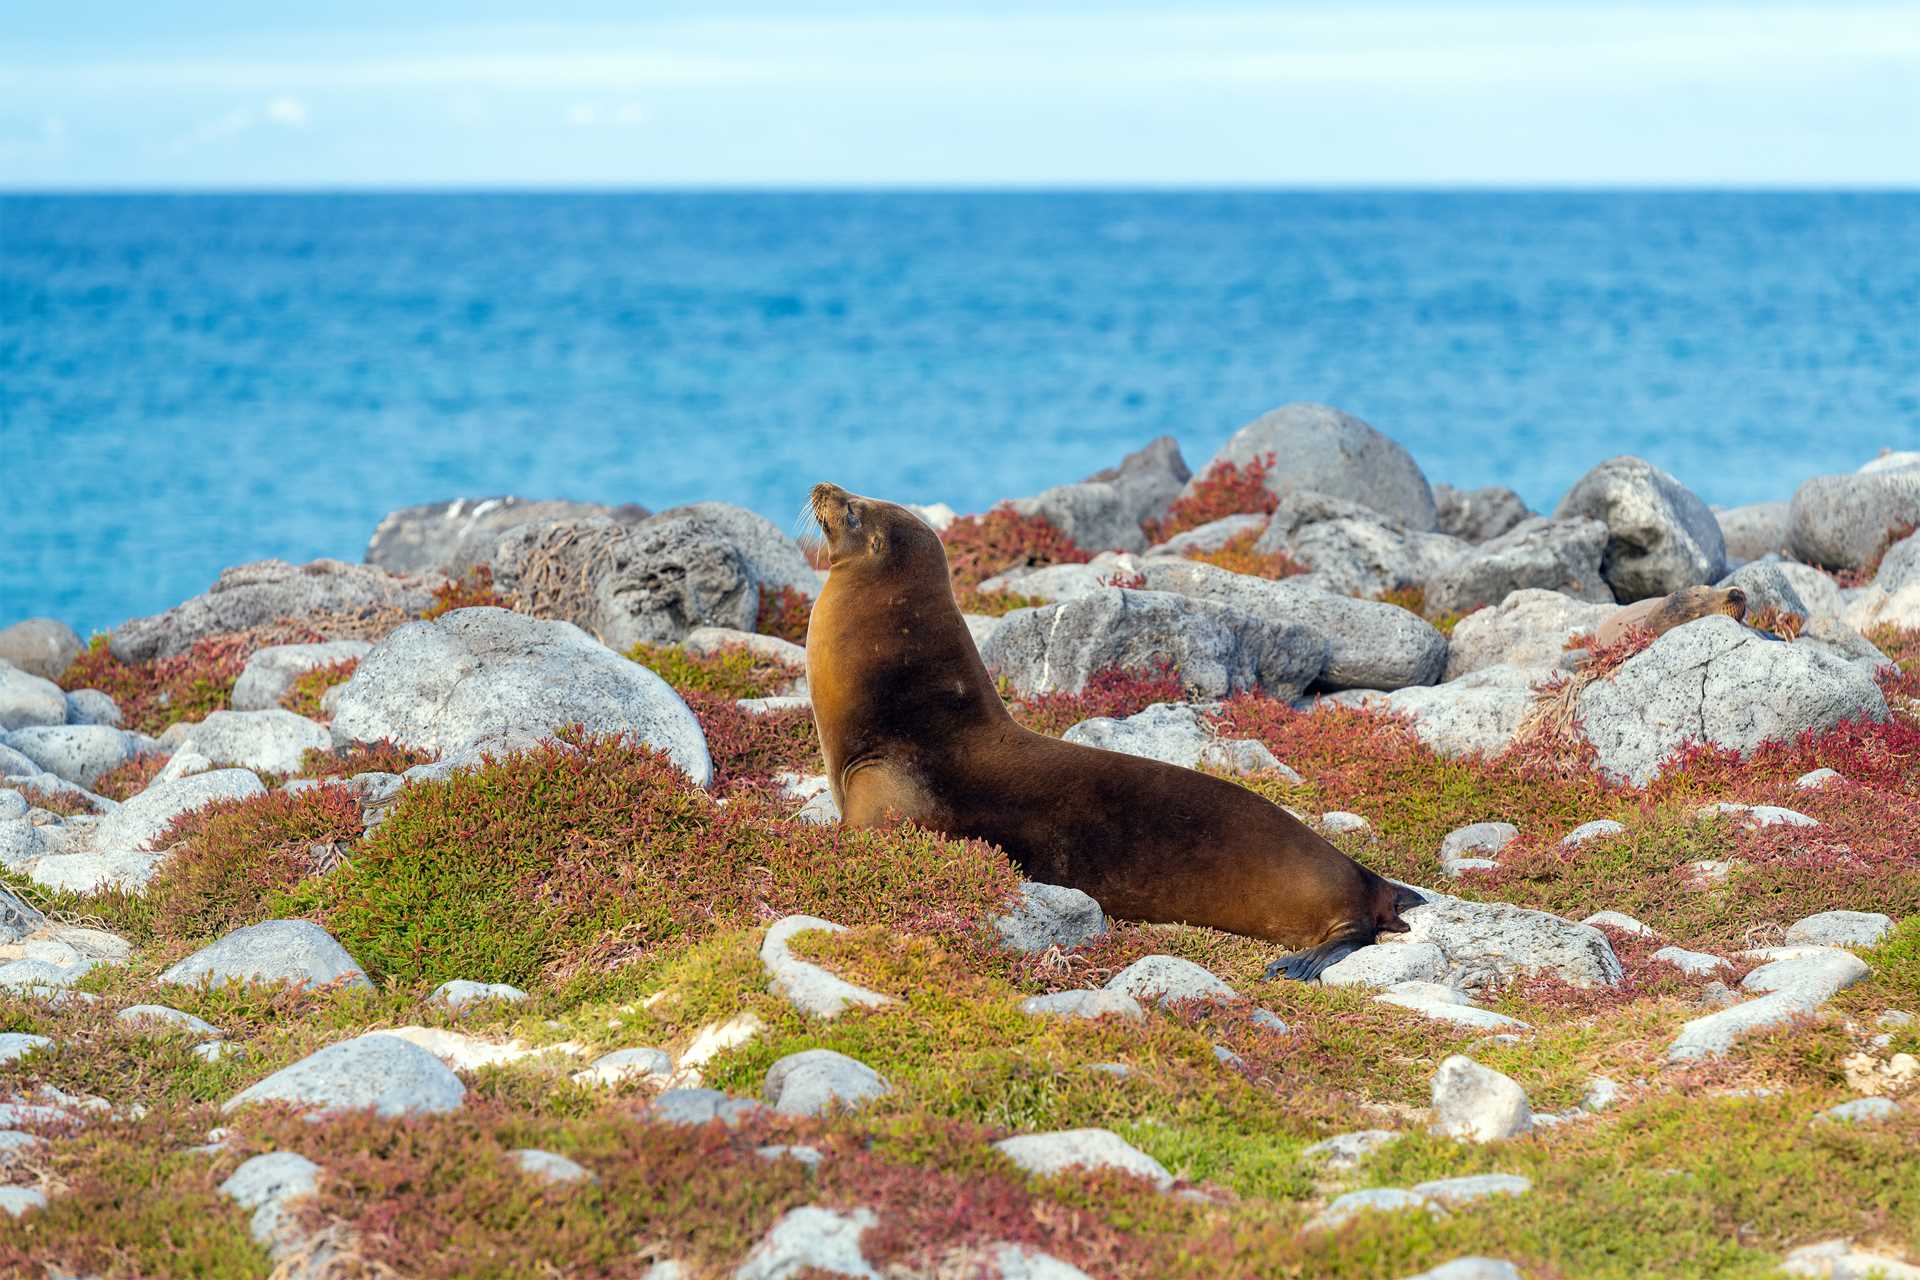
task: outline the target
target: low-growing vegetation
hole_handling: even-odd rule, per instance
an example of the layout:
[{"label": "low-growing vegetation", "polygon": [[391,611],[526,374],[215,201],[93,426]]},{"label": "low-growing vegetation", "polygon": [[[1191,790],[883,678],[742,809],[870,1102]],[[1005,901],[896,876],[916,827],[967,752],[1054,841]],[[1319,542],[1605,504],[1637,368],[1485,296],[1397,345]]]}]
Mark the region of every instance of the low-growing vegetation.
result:
[{"label": "low-growing vegetation", "polygon": [[1043,517],[1022,515],[1003,505],[981,515],[960,516],[940,535],[946,547],[951,579],[957,593],[976,587],[983,581],[1013,569],[1086,562],[1092,557]]},{"label": "low-growing vegetation", "polygon": [[1266,485],[1266,476],[1275,464],[1274,454],[1264,454],[1242,464],[1227,462],[1216,463],[1191,485],[1192,491],[1178,498],[1162,518],[1145,522],[1143,529],[1150,543],[1159,544],[1178,534],[1232,515],[1273,513],[1278,504],[1278,496]]},{"label": "low-growing vegetation", "polygon": [[323,722],[330,719],[323,702],[329,690],[349,682],[358,666],[358,658],[349,658],[312,668],[296,676],[287,692],[280,700],[281,707],[301,715]]}]

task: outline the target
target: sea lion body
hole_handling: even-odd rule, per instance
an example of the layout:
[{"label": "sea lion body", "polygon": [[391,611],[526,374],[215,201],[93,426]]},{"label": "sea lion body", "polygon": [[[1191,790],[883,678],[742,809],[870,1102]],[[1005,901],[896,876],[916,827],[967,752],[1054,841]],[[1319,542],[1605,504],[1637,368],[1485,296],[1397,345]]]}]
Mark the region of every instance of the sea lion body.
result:
[{"label": "sea lion body", "polygon": [[877,826],[903,817],[939,832],[997,843],[1033,879],[1081,888],[1117,917],[1212,926],[1302,950],[1275,968],[1304,979],[1381,933],[1407,930],[1398,913],[1420,897],[1364,868],[1273,803],[1235,783],[1178,766],[1054,739],[1026,730],[1009,716],[953,599],[943,547],[931,529],[906,510],[823,485],[815,489],[814,507],[832,554],[832,569],[812,613],[808,634],[808,680],[829,781],[848,826]]},{"label": "sea lion body", "polygon": [[1747,601],[1744,591],[1736,587],[1724,588],[1694,586],[1681,589],[1665,597],[1642,600],[1625,606],[1608,615],[1594,633],[1592,648],[1619,642],[1631,628],[1642,628],[1657,637],[1681,625],[1707,616],[1724,615],[1739,621],[1744,619]]}]

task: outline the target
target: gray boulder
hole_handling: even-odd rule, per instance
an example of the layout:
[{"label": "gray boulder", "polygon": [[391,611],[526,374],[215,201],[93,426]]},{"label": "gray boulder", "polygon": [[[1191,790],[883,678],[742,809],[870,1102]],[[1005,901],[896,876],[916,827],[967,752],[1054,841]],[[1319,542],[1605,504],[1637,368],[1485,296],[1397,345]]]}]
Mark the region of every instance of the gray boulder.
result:
[{"label": "gray boulder", "polygon": [[737,550],[760,586],[772,590],[788,587],[811,599],[819,596],[821,580],[797,542],[766,518],[746,508],[719,501],[703,501],[663,511],[648,524],[666,523],[670,518],[692,517],[716,529]]},{"label": "gray boulder", "polygon": [[569,621],[621,653],[639,644],[675,643],[696,627],[712,625],[751,631],[759,612],[759,582],[749,558],[718,523],[690,513],[651,518],[630,528],[602,518],[522,526],[503,535],[494,553],[495,585],[537,616]]},{"label": "gray boulder", "polygon": [[1581,987],[1614,986],[1622,979],[1621,965],[1602,931],[1543,912],[1504,903],[1471,901],[1420,889],[1426,901],[1401,913],[1411,931],[1380,936],[1375,947],[1435,946],[1445,955],[1449,971],[1458,971],[1462,985],[1470,987],[1507,983],[1522,975],[1547,974]]},{"label": "gray boulder", "polygon": [[166,782],[153,783],[103,818],[95,830],[93,848],[104,852],[152,850],[177,817],[219,800],[242,800],[266,794],[266,787],[249,770],[229,768],[210,771]]},{"label": "gray boulder", "polygon": [[1785,937],[1786,944],[1806,944],[1842,947],[1871,947],[1882,941],[1894,928],[1894,920],[1884,913],[1847,910],[1832,910],[1803,917],[1788,928]]},{"label": "gray boulder", "polygon": [[64,725],[67,721],[67,705],[65,695],[53,681],[26,672],[0,660],[0,733],[7,733],[28,727]]},{"label": "gray boulder", "polygon": [[372,534],[364,558],[366,563],[397,573],[438,573],[461,578],[472,568],[489,563],[494,549],[503,534],[522,525],[602,517],[627,526],[647,518],[647,509],[635,505],[609,506],[563,500],[528,500],[512,496],[473,498],[399,508],[385,516]]},{"label": "gray boulder", "polygon": [[275,708],[250,711],[215,711],[201,721],[188,727],[175,743],[176,752],[195,752],[211,761],[263,772],[285,774],[299,771],[308,750],[326,751],[333,742],[327,727],[283,708]]},{"label": "gray boulder", "polygon": [[1771,961],[1753,970],[1742,980],[1741,989],[1756,996],[1687,1022],[1667,1051],[1668,1062],[1682,1062],[1725,1055],[1739,1039],[1758,1031],[1780,1026],[1821,1006],[1837,992],[1869,976],[1869,966],[1850,952],[1834,948],[1802,948],[1802,953]]},{"label": "gray boulder", "polygon": [[1229,1000],[1238,995],[1233,988],[1204,967],[1186,959],[1169,955],[1149,955],[1128,965],[1106,983],[1104,990],[1128,994],[1136,999],[1165,1005],[1171,1002],[1190,999]]},{"label": "gray boulder", "polygon": [[1287,699],[1298,695],[1324,664],[1325,642],[1307,626],[1264,619],[1225,605],[1158,591],[1139,591],[1110,587],[1065,602],[1009,613],[980,653],[989,671],[1006,677],[1020,694],[1081,691],[1090,676],[1109,668],[1144,671],[1169,662],[1193,698],[1217,698],[1256,688]]},{"label": "gray boulder", "polygon": [[1811,620],[1812,612],[1800,596],[1793,583],[1782,570],[1778,561],[1752,560],[1732,571],[1713,585],[1720,588],[1739,588],[1747,597],[1747,619],[1750,623],[1756,614],[1765,609],[1775,609]]},{"label": "gray boulder", "polygon": [[1446,980],[1450,967],[1445,955],[1436,945],[1422,943],[1396,946],[1365,945],[1322,971],[1319,980],[1324,986],[1362,986],[1386,989],[1406,982],[1437,983]]},{"label": "gray boulder", "polygon": [[993,1146],[1024,1171],[1039,1176],[1052,1176],[1071,1169],[1098,1171],[1112,1169],[1151,1181],[1163,1189],[1173,1185],[1173,1177],[1161,1164],[1109,1130],[1094,1128],[1019,1135],[995,1142]]},{"label": "gray boulder", "polygon": [[104,725],[31,726],[16,730],[7,736],[7,744],[56,777],[90,788],[105,773],[127,762],[140,753],[141,738],[137,735]]},{"label": "gray boulder", "polygon": [[271,920],[235,931],[164,970],[157,980],[164,984],[191,985],[206,982],[217,985],[233,982],[291,982],[318,987],[336,983],[352,987],[372,986],[361,966],[324,929],[306,920]]},{"label": "gray boulder", "polygon": [[1070,887],[1023,880],[1019,887],[1019,900],[1011,911],[994,919],[992,923],[1004,947],[1015,952],[1033,953],[1057,946],[1068,949],[1079,946],[1106,931],[1105,918],[1099,903],[1082,891]]},{"label": "gray boulder", "polygon": [[1541,676],[1538,671],[1501,665],[1484,667],[1442,685],[1409,687],[1386,693],[1350,689],[1327,697],[1322,702],[1386,711],[1406,719],[1422,742],[1439,755],[1455,757],[1496,755],[1509,746],[1534,701],[1530,685]]},{"label": "gray boulder", "polygon": [[236,1201],[242,1209],[253,1210],[249,1231],[255,1243],[269,1248],[277,1259],[294,1250],[304,1237],[288,1207],[291,1202],[317,1193],[322,1168],[295,1152],[271,1152],[255,1156],[241,1163],[219,1187],[220,1193]]},{"label": "gray boulder", "polygon": [[1757,560],[1770,555],[1778,555],[1789,547],[1791,521],[1790,502],[1778,501],[1747,505],[1713,512],[1721,529],[1728,562]]},{"label": "gray boulder", "polygon": [[1907,536],[1888,549],[1876,572],[1873,585],[1891,593],[1920,585],[1920,532]]},{"label": "gray boulder", "polygon": [[[1222,463],[1243,465],[1272,454],[1272,465],[1266,474],[1266,486],[1277,495],[1292,489],[1308,489],[1365,504],[1411,531],[1434,531],[1437,522],[1433,493],[1424,475],[1404,448],[1359,419],[1329,406],[1299,402],[1272,411],[1239,429],[1211,459],[1207,471]],[[1186,486],[1189,493],[1204,476],[1205,471]]]},{"label": "gray boulder", "polygon": [[1446,484],[1433,485],[1438,531],[1470,543],[1484,543],[1505,533],[1533,515],[1521,497],[1511,489],[1501,486],[1488,486],[1473,490],[1462,490]]},{"label": "gray boulder", "polygon": [[56,681],[85,649],[79,636],[64,622],[48,618],[32,618],[0,629],[0,661],[32,675]]},{"label": "gray boulder", "polygon": [[46,924],[45,917],[39,910],[4,888],[0,888],[0,943],[9,944],[20,942]]},{"label": "gray boulder", "polygon": [[462,1105],[467,1090],[458,1077],[433,1054],[395,1035],[371,1033],[329,1046],[261,1080],[225,1102],[223,1110],[232,1111],[251,1104],[278,1101],[324,1113],[368,1109],[385,1118],[452,1112]]},{"label": "gray boulder", "polygon": [[364,656],[373,647],[367,641],[343,640],[320,643],[268,646],[253,652],[235,684],[229,704],[234,711],[257,711],[277,708],[298,677],[311,670]]},{"label": "gray boulder", "polygon": [[786,1115],[817,1116],[836,1108],[852,1109],[891,1092],[891,1086],[866,1064],[830,1049],[811,1049],[787,1055],[772,1064],[764,1081],[763,1094],[776,1111]]},{"label": "gray boulder", "polygon": [[80,689],[66,692],[67,712],[67,722],[71,725],[101,725],[118,728],[123,722],[123,714],[115,701],[108,695],[101,691],[93,689]]},{"label": "gray boulder", "polygon": [[1218,739],[1203,726],[1198,709],[1187,703],[1156,703],[1126,718],[1097,717],[1075,724],[1062,735],[1063,740],[1191,768],[1218,768],[1237,773],[1266,770],[1282,773],[1290,781],[1299,782],[1299,775],[1279,762],[1263,744],[1253,739]]},{"label": "gray boulder", "polygon": [[1664,595],[1684,587],[1713,582],[1725,574],[1725,546],[1719,525],[1708,507],[1672,475],[1638,458],[1622,456],[1601,463],[1578,481],[1555,509],[1556,519],[1587,518],[1602,520],[1608,528],[1608,542],[1600,571],[1621,604]]},{"label": "gray boulder", "polygon": [[1283,496],[1253,550],[1262,553],[1283,553],[1312,571],[1321,580],[1322,588],[1341,594],[1370,597],[1423,584],[1468,550],[1468,544],[1444,534],[1406,530],[1363,504],[1307,490],[1294,490]]},{"label": "gray boulder", "polygon": [[1587,603],[1553,590],[1532,588],[1514,591],[1494,607],[1481,609],[1460,620],[1451,633],[1445,674],[1448,681],[1491,666],[1506,665],[1545,673],[1563,666],[1567,642],[1575,635],[1592,632],[1615,608],[1610,599],[1605,603]]},{"label": "gray boulder", "polygon": [[362,659],[336,706],[330,734],[336,747],[390,738],[403,745],[434,750],[449,758],[493,743],[514,743],[547,736],[575,722],[593,733],[627,733],[665,753],[701,787],[710,784],[713,770],[700,724],[679,696],[653,672],[608,650],[568,623],[541,620],[497,608],[457,610],[433,621],[407,625],[384,639]]},{"label": "gray boulder", "polygon": [[745,1121],[768,1113],[768,1108],[750,1099],[733,1097],[721,1091],[707,1088],[673,1088],[659,1094],[648,1114],[655,1121],[668,1124],[698,1126],[718,1121],[729,1128],[736,1128]]},{"label": "gray boulder", "polygon": [[1227,516],[1184,531],[1148,549],[1147,555],[1187,556],[1194,553],[1216,551],[1235,539],[1248,534],[1259,535],[1269,522],[1265,515],[1248,513]]},{"label": "gray boulder", "polygon": [[1467,870],[1489,868],[1495,865],[1494,857],[1519,836],[1518,828],[1507,822],[1478,822],[1452,831],[1443,839],[1439,854],[1443,869],[1456,876]]},{"label": "gray boulder", "polygon": [[1603,555],[1610,539],[1607,525],[1591,519],[1546,519],[1534,517],[1449,562],[1425,580],[1425,599],[1430,612],[1462,611],[1504,601],[1510,593],[1523,589],[1545,589],[1584,601],[1612,603],[1613,596],[1601,571]]},{"label": "gray boulder", "polygon": [[1030,498],[1015,499],[1006,504],[1022,515],[1042,517],[1087,551],[1109,550],[1140,551],[1148,545],[1141,522],[1162,516],[1192,476],[1172,436],[1161,436],[1125,458],[1118,466],[1098,472],[1079,483],[1056,486]]},{"label": "gray boulder", "polygon": [[1862,569],[1886,548],[1889,537],[1903,527],[1920,523],[1920,468],[1848,475],[1816,477],[1803,482],[1791,501],[1790,547],[1794,558],[1832,569]]},{"label": "gray boulder", "polygon": [[1435,1132],[1484,1144],[1527,1132],[1532,1128],[1533,1115],[1524,1091],[1511,1079],[1458,1053],[1445,1059],[1431,1081],[1431,1101]]},{"label": "gray boulder", "polygon": [[126,663],[174,656],[188,650],[196,641],[209,636],[322,613],[357,613],[392,609],[415,615],[431,606],[436,577],[403,577],[372,566],[322,559],[298,567],[279,560],[259,561],[224,570],[208,591],[158,615],[128,621],[113,631],[108,644],[113,655]]},{"label": "gray boulder", "polygon": [[1150,591],[1169,592],[1226,605],[1271,622],[1300,627],[1324,637],[1327,657],[1314,685],[1331,689],[1394,689],[1437,682],[1446,665],[1447,638],[1420,617],[1395,605],[1340,596],[1292,581],[1273,581],[1231,572],[1209,564],[1173,559],[1144,561],[1142,571]]},{"label": "gray boulder", "polygon": [[814,1206],[805,1206],[787,1211],[773,1226],[733,1273],[734,1280],[786,1280],[803,1274],[854,1277],[858,1280],[879,1280],[879,1274],[866,1260],[860,1250],[860,1238],[879,1221],[873,1210],[862,1207],[843,1212]]},{"label": "gray boulder", "polygon": [[1069,990],[1027,997],[1020,1003],[1022,1012],[1038,1016],[1076,1017],[1091,1019],[1115,1014],[1131,1022],[1144,1022],[1145,1012],[1138,1000],[1124,992],[1099,989],[1095,990]]},{"label": "gray boulder", "polygon": [[1618,668],[1610,678],[1589,684],[1578,697],[1577,714],[1598,754],[1597,768],[1608,776],[1642,786],[1656,775],[1664,761],[1687,742],[1704,742],[1745,753],[1770,740],[1791,740],[1807,730],[1824,730],[1852,718],[1885,721],[1889,708],[1872,677],[1853,664],[1803,645],[1774,642],[1723,616],[1712,616],[1676,628]]}]

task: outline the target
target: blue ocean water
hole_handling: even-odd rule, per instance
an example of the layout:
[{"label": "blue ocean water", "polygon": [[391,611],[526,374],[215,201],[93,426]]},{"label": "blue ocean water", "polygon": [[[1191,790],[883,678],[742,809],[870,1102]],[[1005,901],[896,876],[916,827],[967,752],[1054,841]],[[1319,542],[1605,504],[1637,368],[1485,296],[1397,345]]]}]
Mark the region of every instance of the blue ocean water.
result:
[{"label": "blue ocean water", "polygon": [[1088,474],[1162,432],[1176,435],[1196,469],[1235,428],[1273,406],[1301,398],[1341,405],[1404,443],[1435,482],[1508,484],[1546,508],[1593,462],[1624,452],[1652,459],[1719,504],[1787,497],[1799,481],[1920,440],[1920,194],[1437,193],[652,193],[0,197],[0,620],[51,613],[86,631],[163,608],[204,589],[222,567],[258,557],[357,559],[381,514],[408,503],[501,492],[663,506],[708,497],[740,502],[788,527],[812,482],[968,510]]}]

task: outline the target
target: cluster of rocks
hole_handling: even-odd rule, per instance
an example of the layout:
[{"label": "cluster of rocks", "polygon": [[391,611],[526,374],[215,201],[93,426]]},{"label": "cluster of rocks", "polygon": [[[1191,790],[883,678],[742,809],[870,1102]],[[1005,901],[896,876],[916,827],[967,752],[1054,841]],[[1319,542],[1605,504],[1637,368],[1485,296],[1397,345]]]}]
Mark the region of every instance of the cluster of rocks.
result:
[{"label": "cluster of rocks", "polygon": [[[1857,475],[1808,481],[1791,506],[1798,514],[1762,536],[1759,508],[1716,514],[1674,477],[1637,458],[1613,458],[1581,477],[1549,516],[1533,515],[1511,491],[1434,489],[1402,448],[1360,420],[1321,405],[1287,405],[1242,428],[1195,478],[1165,440],[1127,459],[1132,487],[1091,479],[1012,504],[1088,535],[1091,562],[1011,570],[981,586],[1049,602],[980,626],[982,658],[1019,693],[1075,692],[1102,669],[1174,666],[1196,701],[1257,689],[1277,697],[1377,706],[1405,716],[1426,744],[1445,754],[1495,754],[1509,746],[1545,692],[1582,659],[1566,646],[1632,604],[1704,584],[1743,589],[1753,615],[1769,609],[1802,620],[1792,644],[1727,618],[1705,618],[1669,632],[1612,676],[1581,689],[1575,713],[1609,776],[1644,784],[1679,747],[1696,740],[1744,752],[1764,741],[1888,713],[1873,673],[1887,660],[1860,632],[1877,624],[1920,625],[1920,535],[1891,547],[1869,586],[1842,590],[1823,569],[1859,570],[1884,548],[1888,535],[1920,521],[1920,465],[1882,460]],[[1114,531],[1156,519],[1219,464],[1259,461],[1277,505],[1271,516],[1232,516],[1152,546]],[[1252,533],[1255,552],[1283,554],[1309,571],[1279,581],[1233,572],[1190,558]],[[1419,616],[1373,597],[1415,588],[1433,615],[1468,612],[1446,636]],[[1103,520],[1075,522],[1074,513],[1097,505]]]}]

